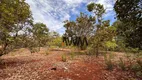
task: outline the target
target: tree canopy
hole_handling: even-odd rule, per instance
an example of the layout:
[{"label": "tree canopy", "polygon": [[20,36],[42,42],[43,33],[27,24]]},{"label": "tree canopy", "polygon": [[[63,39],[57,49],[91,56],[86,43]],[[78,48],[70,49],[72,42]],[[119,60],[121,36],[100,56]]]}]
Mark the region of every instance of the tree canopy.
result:
[{"label": "tree canopy", "polygon": [[[23,29],[23,27],[25,27],[27,25],[31,25],[32,23],[32,19],[31,12],[29,8],[30,7],[25,1],[25,0],[0,0],[0,33],[3,35],[0,35],[1,37],[1,42],[3,45],[3,50],[5,50],[10,42],[14,40],[11,39],[15,39],[10,35],[14,35],[16,33],[15,37],[16,36],[17,36],[19,31]],[[2,52],[2,54],[4,53],[6,52]]]},{"label": "tree canopy", "polygon": [[141,34],[142,30],[142,0],[117,0],[115,4],[114,8],[116,12],[118,20],[119,20],[123,23],[119,24],[122,26],[119,26],[117,31],[121,32],[118,34],[123,37],[124,37],[125,40],[124,40],[126,44],[126,46],[130,46],[129,47],[142,49],[142,32]]}]

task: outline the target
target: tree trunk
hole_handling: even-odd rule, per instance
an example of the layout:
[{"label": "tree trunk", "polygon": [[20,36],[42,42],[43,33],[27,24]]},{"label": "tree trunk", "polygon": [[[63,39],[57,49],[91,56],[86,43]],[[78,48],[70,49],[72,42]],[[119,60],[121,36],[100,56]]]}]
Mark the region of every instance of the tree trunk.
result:
[{"label": "tree trunk", "polygon": [[96,57],[98,57],[99,53],[99,45],[97,43],[96,52]]},{"label": "tree trunk", "polygon": [[2,45],[2,50],[0,54],[2,56],[4,54],[6,54],[6,49],[8,45],[6,42],[5,42],[3,46]]}]

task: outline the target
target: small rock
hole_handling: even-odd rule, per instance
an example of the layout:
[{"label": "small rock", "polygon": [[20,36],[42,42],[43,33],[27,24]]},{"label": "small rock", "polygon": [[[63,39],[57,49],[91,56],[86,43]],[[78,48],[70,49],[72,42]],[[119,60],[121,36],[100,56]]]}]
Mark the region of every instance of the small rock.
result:
[{"label": "small rock", "polygon": [[56,68],[51,68],[51,70],[55,70],[54,71],[58,69]]},{"label": "small rock", "polygon": [[68,68],[66,67],[63,68],[66,70],[68,70]]}]

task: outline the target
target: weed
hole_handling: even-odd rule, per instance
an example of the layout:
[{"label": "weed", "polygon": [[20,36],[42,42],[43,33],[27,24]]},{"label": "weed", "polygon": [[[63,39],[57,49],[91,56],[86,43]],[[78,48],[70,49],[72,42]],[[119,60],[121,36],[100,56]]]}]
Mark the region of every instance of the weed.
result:
[{"label": "weed", "polygon": [[141,77],[142,75],[142,71],[138,71],[137,73],[136,71],[136,76]]},{"label": "weed", "polygon": [[28,49],[31,51],[29,52],[34,53],[39,52],[39,48],[34,48],[32,47]]},{"label": "weed", "polygon": [[74,59],[75,55],[75,53],[73,52],[71,52],[71,56],[70,54],[72,61]]},{"label": "weed", "polygon": [[47,49],[45,52],[45,55],[49,55],[49,51]]},{"label": "weed", "polygon": [[131,68],[131,70],[137,72],[137,71],[141,71],[142,69],[142,68],[139,64],[135,63],[137,64],[133,64]]},{"label": "weed", "polygon": [[119,66],[122,70],[126,70],[125,63],[121,57],[120,59]]},{"label": "weed", "polygon": [[142,60],[137,60],[137,62],[142,68]]},{"label": "weed", "polygon": [[15,54],[13,53],[11,53],[11,56],[15,56]]},{"label": "weed", "polygon": [[62,55],[62,61],[65,62],[67,61],[67,59],[66,55]]},{"label": "weed", "polygon": [[112,58],[110,54],[108,58],[106,54],[104,54],[105,63],[107,67],[106,69],[111,70],[113,70],[113,64],[111,58]]},{"label": "weed", "polygon": [[88,55],[95,55],[95,50],[90,47],[88,47],[86,53]]},{"label": "weed", "polygon": [[109,70],[112,70],[113,68],[113,64],[110,58],[109,60],[108,60],[105,62],[107,66],[108,71]]},{"label": "weed", "polygon": [[49,55],[49,52],[47,51],[46,50],[45,55]]}]

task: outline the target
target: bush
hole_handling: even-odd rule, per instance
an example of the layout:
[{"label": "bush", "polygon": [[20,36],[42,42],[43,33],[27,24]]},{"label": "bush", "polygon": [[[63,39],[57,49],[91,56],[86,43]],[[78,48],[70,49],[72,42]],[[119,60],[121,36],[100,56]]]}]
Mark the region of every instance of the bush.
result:
[{"label": "bush", "polygon": [[120,58],[119,66],[122,70],[126,70],[126,67],[124,62],[122,58]]},{"label": "bush", "polygon": [[50,45],[55,46],[62,47],[62,38],[60,37],[56,37],[58,38],[50,39],[52,40],[47,43]]},{"label": "bush", "polygon": [[105,42],[105,47],[110,50],[114,50],[117,46],[117,45],[115,41],[109,41]]},{"label": "bush", "polygon": [[139,53],[140,52],[139,48],[135,48],[127,47],[129,48],[125,48],[125,52],[128,53]]},{"label": "bush", "polygon": [[95,49],[94,49],[91,47],[87,47],[87,49],[86,54],[89,55],[97,55],[95,53]]},{"label": "bush", "polygon": [[74,59],[75,55],[74,51],[73,53],[72,51],[70,55],[72,60]]},{"label": "bush", "polygon": [[49,52],[47,51],[45,51],[45,55],[49,55]]},{"label": "bush", "polygon": [[137,72],[142,70],[142,67],[138,64],[137,63],[132,65],[131,70]]},{"label": "bush", "polygon": [[104,63],[107,65],[107,69],[110,70],[114,69],[113,68],[113,64],[111,60],[111,59],[108,60]]},{"label": "bush", "polygon": [[67,59],[66,55],[62,55],[62,61],[65,62],[67,61]]},{"label": "bush", "polygon": [[139,48],[130,48],[132,53],[139,53]]},{"label": "bush", "polygon": [[110,54],[108,58],[106,54],[104,54],[105,63],[107,67],[106,69],[111,70],[113,70],[113,64],[111,58],[112,58]]},{"label": "bush", "polygon": [[28,49],[31,51],[29,52],[34,53],[39,52],[39,48],[34,48],[32,47]]},{"label": "bush", "polygon": [[142,71],[138,71],[137,73],[136,71],[136,76],[141,77],[142,77]]},{"label": "bush", "polygon": [[142,69],[142,60],[137,60],[137,62],[141,67]]}]

